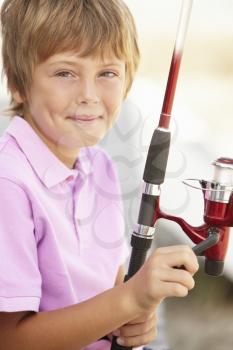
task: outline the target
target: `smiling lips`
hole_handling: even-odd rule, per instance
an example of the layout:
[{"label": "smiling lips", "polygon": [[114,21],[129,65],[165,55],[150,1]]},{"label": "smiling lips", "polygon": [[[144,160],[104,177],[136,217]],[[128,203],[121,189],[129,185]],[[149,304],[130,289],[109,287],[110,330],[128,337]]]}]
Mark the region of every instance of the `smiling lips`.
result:
[{"label": "smiling lips", "polygon": [[72,116],[68,118],[71,119],[75,121],[88,122],[90,122],[98,119],[102,117],[99,116],[89,115],[74,115],[76,116]]}]

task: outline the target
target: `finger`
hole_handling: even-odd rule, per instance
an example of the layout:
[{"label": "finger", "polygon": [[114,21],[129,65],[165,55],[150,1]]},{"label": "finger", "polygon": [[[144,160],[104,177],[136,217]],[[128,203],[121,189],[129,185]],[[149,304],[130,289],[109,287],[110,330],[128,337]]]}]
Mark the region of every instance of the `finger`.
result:
[{"label": "finger", "polygon": [[166,282],[171,282],[178,283],[182,285],[190,290],[194,288],[195,284],[195,282],[192,276],[188,271],[184,270],[180,270],[172,268],[162,268],[160,271],[160,280]]},{"label": "finger", "polygon": [[190,246],[184,245],[177,245],[175,246],[161,247],[156,250],[152,255],[164,255],[174,253],[183,254],[187,254],[195,260],[197,264],[197,269],[198,267],[198,262],[196,254],[193,251]]},{"label": "finger", "polygon": [[147,334],[147,333],[151,331],[151,329],[156,328],[156,318],[154,314],[153,317],[142,323],[134,324],[127,324],[120,328],[120,337],[129,337]]},{"label": "finger", "polygon": [[182,285],[183,284],[172,282],[164,282],[160,284],[160,288],[157,294],[158,294],[158,299],[159,297],[162,301],[164,298],[171,297],[185,297],[188,295],[189,289]]},{"label": "finger", "polygon": [[160,247],[155,250],[155,254],[157,252],[160,254],[166,254],[174,252],[179,252],[184,250],[191,251],[189,250],[193,251],[192,250],[189,246],[185,245],[171,245],[173,246],[168,246]]},{"label": "finger", "polygon": [[157,332],[156,327],[154,327],[145,334],[136,336],[128,337],[123,337],[117,338],[117,343],[120,345],[128,347],[135,347],[144,345],[149,343],[155,339],[157,334]]},{"label": "finger", "polygon": [[152,259],[154,262],[155,266],[163,265],[165,268],[165,266],[174,267],[184,266],[185,269],[192,274],[196,273],[199,267],[198,261],[196,256],[195,255],[192,251],[192,250],[187,249],[183,249],[181,250],[176,252],[172,252],[172,250],[170,253],[154,255]]},{"label": "finger", "polygon": [[136,324],[143,323],[151,319],[151,318],[155,317],[155,312],[150,313],[152,312],[148,313],[145,313],[144,315],[137,318],[133,320],[126,324]]}]

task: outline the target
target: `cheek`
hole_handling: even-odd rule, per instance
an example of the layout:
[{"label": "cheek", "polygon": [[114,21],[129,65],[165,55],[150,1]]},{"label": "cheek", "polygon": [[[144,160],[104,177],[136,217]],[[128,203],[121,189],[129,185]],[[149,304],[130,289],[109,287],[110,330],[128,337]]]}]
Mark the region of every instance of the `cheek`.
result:
[{"label": "cheek", "polygon": [[111,109],[110,122],[112,124],[115,122],[119,115],[121,110],[122,104],[122,99],[120,99],[120,100],[116,102],[118,103],[114,103],[111,105]]},{"label": "cheek", "polygon": [[63,90],[62,94],[60,90],[61,89],[54,89],[54,85],[50,90],[47,86],[47,88],[40,88],[32,90],[30,106],[30,109],[31,113],[36,114],[44,112],[52,115],[53,114],[57,114],[61,113],[65,110],[66,110],[68,103],[69,100],[67,96],[67,91]]},{"label": "cheek", "polygon": [[109,103],[109,107],[107,111],[106,125],[106,129],[105,132],[107,132],[113,126],[117,119],[120,113],[121,108],[122,104],[122,100],[120,98],[118,101],[114,100],[110,105]]},{"label": "cheek", "polygon": [[114,117],[119,113],[123,99],[123,89],[118,89],[115,91],[109,90],[108,94],[105,97],[106,105],[109,115],[113,116]]}]

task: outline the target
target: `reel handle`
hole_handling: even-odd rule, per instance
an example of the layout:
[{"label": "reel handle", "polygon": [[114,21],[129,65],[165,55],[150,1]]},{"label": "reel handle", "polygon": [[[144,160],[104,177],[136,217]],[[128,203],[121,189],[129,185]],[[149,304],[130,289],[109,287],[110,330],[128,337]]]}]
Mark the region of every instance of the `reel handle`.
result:
[{"label": "reel handle", "polygon": [[192,248],[193,252],[198,256],[201,256],[204,252],[205,251],[218,243],[220,238],[220,234],[218,229],[216,228],[214,228],[209,230],[209,237],[205,240],[201,242]]}]

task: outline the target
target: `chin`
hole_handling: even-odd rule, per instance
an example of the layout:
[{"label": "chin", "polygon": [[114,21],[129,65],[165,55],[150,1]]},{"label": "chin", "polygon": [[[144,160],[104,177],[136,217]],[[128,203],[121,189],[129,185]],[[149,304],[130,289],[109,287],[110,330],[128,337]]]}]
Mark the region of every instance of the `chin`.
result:
[{"label": "chin", "polygon": [[86,138],[82,140],[81,139],[77,140],[77,139],[67,145],[70,148],[81,148],[94,146],[98,144],[102,139],[104,136],[102,137],[98,137],[88,138],[88,139]]},{"label": "chin", "polygon": [[101,134],[96,134],[92,136],[93,135],[85,135],[85,137],[83,139],[83,147],[89,147],[93,146],[97,144],[103,139],[106,134],[107,133],[99,133]]}]

